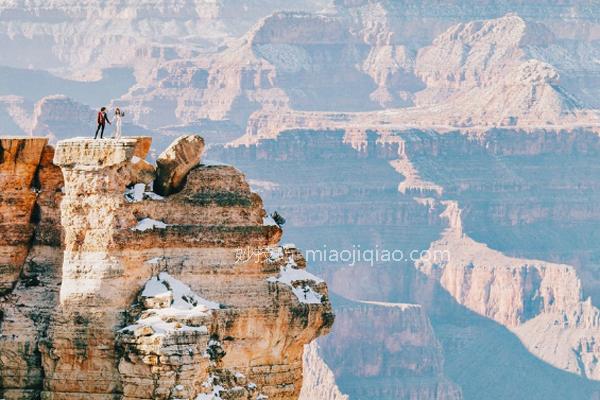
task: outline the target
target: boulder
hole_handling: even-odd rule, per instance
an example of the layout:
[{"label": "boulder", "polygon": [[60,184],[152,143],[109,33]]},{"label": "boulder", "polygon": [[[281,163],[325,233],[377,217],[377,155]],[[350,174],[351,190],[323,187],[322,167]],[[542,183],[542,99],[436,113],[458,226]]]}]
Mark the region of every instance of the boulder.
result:
[{"label": "boulder", "polygon": [[180,190],[185,182],[185,179],[190,170],[199,164],[204,148],[204,141],[202,137],[195,135],[178,137],[157,159],[157,176],[154,182],[154,192],[165,196],[176,192]]}]

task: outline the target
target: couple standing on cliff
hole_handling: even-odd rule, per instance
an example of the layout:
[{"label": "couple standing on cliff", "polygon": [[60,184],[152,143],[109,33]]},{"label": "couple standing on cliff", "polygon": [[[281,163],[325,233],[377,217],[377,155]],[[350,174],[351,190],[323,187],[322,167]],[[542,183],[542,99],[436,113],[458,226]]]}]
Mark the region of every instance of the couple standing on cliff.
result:
[{"label": "couple standing on cliff", "polygon": [[[103,139],[103,135],[106,122],[112,125],[109,119],[106,111],[106,107],[102,107],[98,113],[97,118],[98,127],[97,128],[94,139],[97,139],[98,134],[100,131],[100,139]],[[125,115],[118,106],[115,110],[115,130],[113,138],[117,139],[121,139],[122,127],[122,119]]]}]

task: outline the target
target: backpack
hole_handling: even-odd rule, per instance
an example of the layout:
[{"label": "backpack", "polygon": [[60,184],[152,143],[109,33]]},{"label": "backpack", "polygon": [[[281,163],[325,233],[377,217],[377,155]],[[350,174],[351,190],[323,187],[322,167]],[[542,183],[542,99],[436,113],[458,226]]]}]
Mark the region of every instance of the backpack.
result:
[{"label": "backpack", "polygon": [[103,124],[104,122],[104,113],[100,111],[98,114],[97,119],[98,124]]}]

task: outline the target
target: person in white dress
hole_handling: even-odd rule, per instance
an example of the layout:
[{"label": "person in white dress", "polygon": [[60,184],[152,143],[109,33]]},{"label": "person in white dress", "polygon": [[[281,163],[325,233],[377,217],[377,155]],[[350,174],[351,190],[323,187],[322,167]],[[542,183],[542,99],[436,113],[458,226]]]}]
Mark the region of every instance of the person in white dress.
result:
[{"label": "person in white dress", "polygon": [[119,139],[121,138],[122,132],[122,119],[125,115],[123,111],[122,112],[118,106],[115,110],[115,119],[114,117],[115,125],[115,131],[114,138],[118,140]]}]

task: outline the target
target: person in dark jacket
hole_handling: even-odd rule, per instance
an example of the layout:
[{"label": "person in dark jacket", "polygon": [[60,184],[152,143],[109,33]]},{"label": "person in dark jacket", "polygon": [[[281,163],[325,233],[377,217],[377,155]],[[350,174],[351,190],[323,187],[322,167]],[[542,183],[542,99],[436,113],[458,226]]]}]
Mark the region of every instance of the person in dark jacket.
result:
[{"label": "person in dark jacket", "polygon": [[103,134],[106,122],[111,123],[108,118],[106,111],[106,107],[102,107],[97,116],[98,127],[97,128],[94,139],[97,139],[98,133],[99,131],[100,133],[100,138],[103,139]]}]

